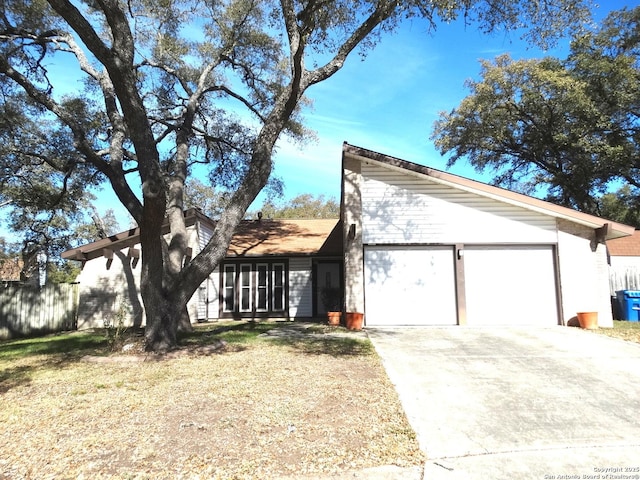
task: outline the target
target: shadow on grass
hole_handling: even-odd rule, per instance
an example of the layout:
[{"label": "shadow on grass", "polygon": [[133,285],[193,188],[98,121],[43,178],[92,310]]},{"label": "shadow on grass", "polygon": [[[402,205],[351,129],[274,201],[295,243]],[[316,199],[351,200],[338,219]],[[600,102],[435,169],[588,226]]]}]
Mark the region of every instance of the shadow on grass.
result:
[{"label": "shadow on grass", "polygon": [[[0,394],[16,387],[30,383],[33,372],[43,368],[62,368],[68,364],[73,362],[85,355],[104,352],[107,342],[104,335],[72,332],[35,338],[9,340],[0,342]],[[14,364],[30,357],[36,357],[36,361],[30,361],[28,365]]]},{"label": "shadow on grass", "polygon": [[180,346],[199,345],[206,345],[220,339],[237,348],[260,342],[267,342],[274,345],[290,347],[306,354],[315,355],[347,356],[370,355],[375,351],[373,346],[369,340],[345,329],[309,322],[237,321],[230,321],[196,325],[193,332],[184,333],[180,335]]},{"label": "shadow on grass", "polygon": [[260,335],[276,327],[277,323],[273,322],[239,321],[230,321],[228,322],[221,322],[201,324],[195,325],[193,332],[184,332],[179,334],[179,343],[181,346],[200,345],[206,345],[220,339],[228,343],[241,344],[249,344],[258,341]]},{"label": "shadow on grass", "polygon": [[307,336],[274,338],[270,341],[278,345],[287,346],[300,351],[305,354],[314,355],[347,356],[364,356],[373,354],[375,350],[370,341],[365,339],[333,336],[329,335],[325,336],[321,336],[317,334]]},{"label": "shadow on grass", "polygon": [[44,355],[61,356],[71,360],[93,352],[105,350],[107,343],[106,336],[93,333],[79,333],[75,332],[44,337],[4,341],[0,343],[0,361],[5,360],[10,361],[37,355]]},{"label": "shadow on grass", "polygon": [[5,393],[11,389],[31,382],[31,373],[34,368],[33,366],[17,366],[4,369],[0,371],[0,394]]}]

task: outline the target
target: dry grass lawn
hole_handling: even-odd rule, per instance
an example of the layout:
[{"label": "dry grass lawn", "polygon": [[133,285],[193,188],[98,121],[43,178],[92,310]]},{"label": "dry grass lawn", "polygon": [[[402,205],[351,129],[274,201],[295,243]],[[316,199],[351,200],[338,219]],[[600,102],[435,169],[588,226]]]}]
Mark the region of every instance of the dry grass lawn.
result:
[{"label": "dry grass lawn", "polygon": [[[320,325],[298,324],[286,335],[264,335],[264,331],[279,332],[292,327],[291,323],[251,324],[239,322],[224,324],[207,324],[184,340],[188,348],[166,359],[121,353],[98,362],[86,355],[107,355],[104,333],[86,334],[79,333],[0,343],[0,478],[17,479],[72,478],[172,479],[177,478],[230,479],[277,478],[281,476],[340,472],[388,464],[404,466],[418,465],[424,460],[394,391],[369,341],[360,334],[331,335]],[[228,344],[214,353],[197,347],[218,342],[223,338]]]},{"label": "dry grass lawn", "polygon": [[600,328],[592,331],[605,335],[633,342],[640,343],[640,322],[620,321],[614,320],[614,328]]}]

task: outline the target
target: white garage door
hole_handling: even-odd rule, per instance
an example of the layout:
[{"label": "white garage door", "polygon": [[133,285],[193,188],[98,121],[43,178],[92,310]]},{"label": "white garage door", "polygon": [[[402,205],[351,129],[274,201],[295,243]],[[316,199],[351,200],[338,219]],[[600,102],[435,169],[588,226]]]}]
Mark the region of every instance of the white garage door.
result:
[{"label": "white garage door", "polygon": [[365,280],[366,323],[370,326],[397,325],[457,325],[457,315],[455,289],[454,256],[454,247],[366,247],[364,252]]},{"label": "white garage door", "polygon": [[464,252],[464,261],[467,319],[468,325],[558,325],[558,314],[554,251],[551,246],[493,247],[472,247],[466,246]]}]

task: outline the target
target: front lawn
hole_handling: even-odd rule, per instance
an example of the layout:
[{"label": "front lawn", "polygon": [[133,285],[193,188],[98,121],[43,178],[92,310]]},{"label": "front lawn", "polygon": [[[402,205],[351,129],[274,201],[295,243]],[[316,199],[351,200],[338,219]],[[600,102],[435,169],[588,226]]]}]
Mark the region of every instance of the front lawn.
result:
[{"label": "front lawn", "polygon": [[614,320],[613,323],[614,324],[613,328],[600,328],[595,331],[601,334],[634,342],[640,343],[640,322],[635,322]]},{"label": "front lawn", "polygon": [[[360,334],[330,335],[335,330],[297,324],[293,331],[290,323],[263,323],[229,322],[198,326],[196,332],[182,338],[186,348],[178,355],[162,358],[141,355],[111,354],[103,333],[58,335],[39,339],[0,342],[0,441],[4,446],[0,461],[0,470],[6,478],[125,478],[129,479],[196,478],[274,478],[287,475],[340,472],[388,464],[418,465],[424,460],[398,400],[397,395],[369,341]],[[214,353],[201,347],[224,339],[227,345]]]}]

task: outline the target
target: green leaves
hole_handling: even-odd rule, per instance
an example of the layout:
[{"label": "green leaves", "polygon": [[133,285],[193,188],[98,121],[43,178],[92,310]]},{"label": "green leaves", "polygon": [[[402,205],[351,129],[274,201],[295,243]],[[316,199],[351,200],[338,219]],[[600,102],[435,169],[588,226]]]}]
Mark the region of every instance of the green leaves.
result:
[{"label": "green leaves", "polygon": [[543,195],[549,200],[590,213],[599,214],[602,208],[599,198],[612,183],[622,179],[635,187],[640,186],[639,158],[638,153],[640,101],[640,75],[638,53],[640,7],[630,12],[625,10],[611,15],[599,31],[574,37],[569,58],[563,61],[555,58],[514,61],[507,56],[498,57],[492,62],[482,62],[481,80],[467,82],[471,93],[454,111],[441,114],[434,127],[432,138],[441,152],[450,154],[449,165],[466,158],[478,171],[488,170],[494,173],[496,184],[531,194]]}]

